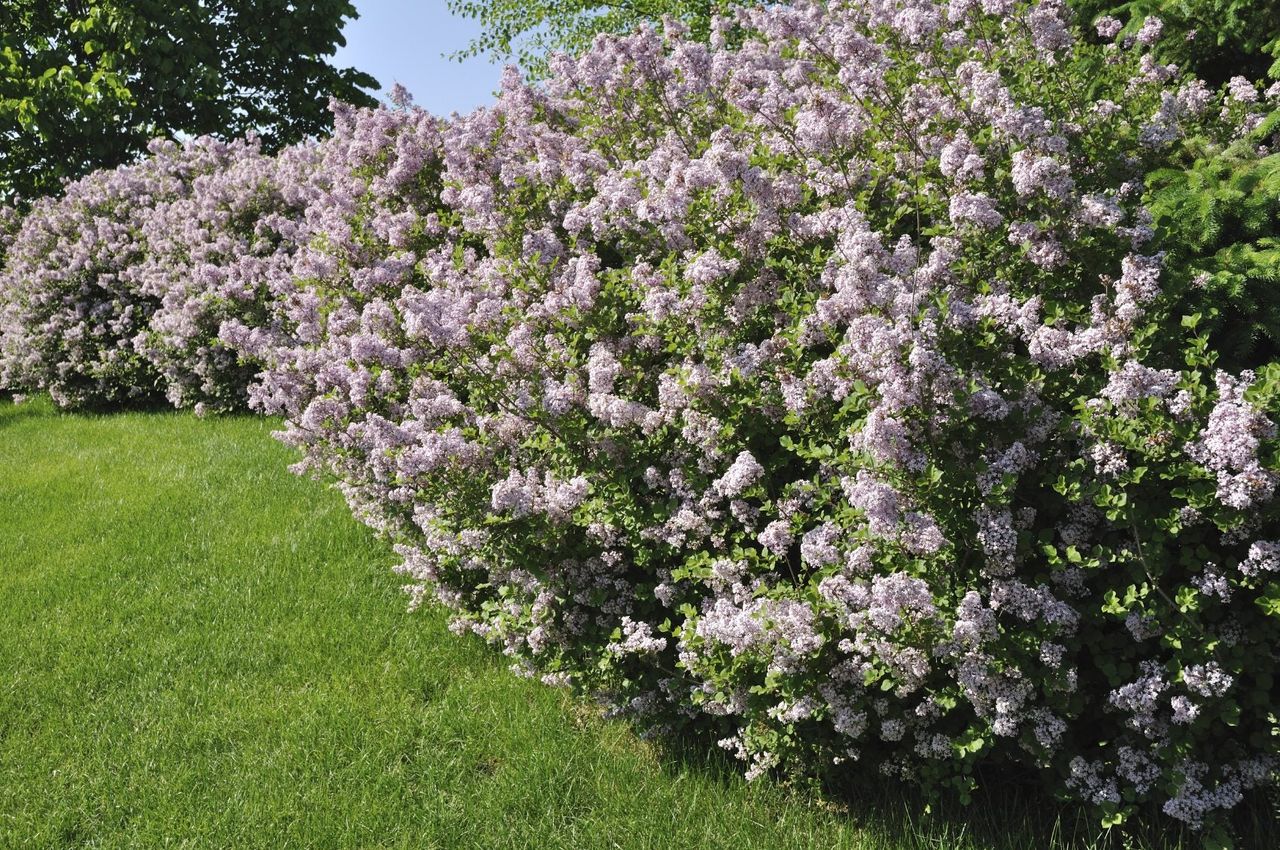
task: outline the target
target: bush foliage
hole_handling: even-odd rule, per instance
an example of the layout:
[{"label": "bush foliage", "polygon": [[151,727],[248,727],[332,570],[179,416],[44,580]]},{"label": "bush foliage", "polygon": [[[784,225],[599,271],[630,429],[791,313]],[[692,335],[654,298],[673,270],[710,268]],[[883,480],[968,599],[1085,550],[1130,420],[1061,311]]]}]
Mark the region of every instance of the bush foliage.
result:
[{"label": "bush foliage", "polygon": [[1280,154],[1259,152],[1256,144],[1271,129],[1272,123],[1222,151],[1204,152],[1187,168],[1161,168],[1148,177],[1154,220],[1167,231],[1171,262],[1198,280],[1199,295],[1195,299],[1195,311],[1205,315],[1212,349],[1219,353],[1219,362],[1232,370],[1280,360],[1280,249]]},{"label": "bush foliage", "polygon": [[242,408],[257,366],[220,336],[224,326],[243,348],[246,338],[240,331],[248,323],[258,338],[269,336],[288,293],[291,256],[302,240],[313,148],[294,147],[273,158],[263,154],[255,138],[227,143],[202,136],[185,144],[154,142],[150,156],[137,164],[98,172],[71,184],[61,198],[40,199],[9,237],[10,248],[0,281],[6,300],[0,316],[0,381],[12,387],[45,389],[61,407],[97,407],[164,394],[176,406],[196,406],[199,411]]},{"label": "bush foliage", "polygon": [[499,645],[519,670],[595,694],[654,730],[703,730],[744,762],[748,773],[878,773],[967,794],[980,766],[1018,767],[1115,824],[1147,803],[1200,828],[1276,775],[1276,645],[1280,645],[1279,376],[1271,324],[1275,206],[1255,189],[1276,180],[1268,106],[1280,93],[1237,77],[1217,92],[1158,60],[1162,26],[1152,18],[1130,34],[1108,17],[1085,37],[1057,1],[772,4],[716,23],[705,41],[678,24],[597,40],[580,58],[556,57],[537,86],[508,71],[496,105],[446,122],[415,108],[336,108],[334,137],[266,164],[252,146],[163,148],[144,164],[89,178],[27,218],[6,264],[5,379],[50,390],[61,404],[115,400],[161,381],[175,403],[231,404],[245,389],[254,408],[286,417],[284,439],[304,452],[299,468],[334,478],[356,514],[395,543],[413,594],[452,607],[457,627]]},{"label": "bush foliage", "polygon": [[1073,0],[1072,7],[1085,22],[1104,14],[1126,19],[1130,35],[1137,32],[1143,21],[1152,16],[1158,16],[1173,34],[1158,46],[1158,54],[1163,61],[1172,62],[1216,85],[1240,75],[1257,80],[1268,74],[1280,79],[1280,5],[1253,0],[1099,0]]},{"label": "bush foliage", "polygon": [[148,140],[160,135],[233,137],[257,131],[271,151],[330,128],[329,96],[371,106],[375,101],[363,90],[379,86],[370,75],[331,64],[335,50],[344,45],[343,25],[358,14],[349,0],[92,0],[5,0],[0,10],[0,202],[30,203],[42,195],[57,193],[62,181],[104,167],[127,163],[146,151]]}]

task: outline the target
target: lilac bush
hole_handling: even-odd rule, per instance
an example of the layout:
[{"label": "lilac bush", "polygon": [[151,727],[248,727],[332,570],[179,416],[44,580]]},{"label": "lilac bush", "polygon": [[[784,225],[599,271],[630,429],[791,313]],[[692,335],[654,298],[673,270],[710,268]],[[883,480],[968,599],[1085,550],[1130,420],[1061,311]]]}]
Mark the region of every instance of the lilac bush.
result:
[{"label": "lilac bush", "polygon": [[294,260],[300,292],[286,310],[291,345],[273,345],[254,406],[286,417],[285,440],[305,452],[300,468],[335,477],[356,514],[395,542],[416,603],[430,596],[454,610],[456,627],[498,644],[520,670],[595,693],[657,730],[689,724],[713,732],[753,777],[771,771],[870,771],[967,793],[978,765],[1018,765],[1041,774],[1046,788],[1094,806],[1112,824],[1146,803],[1198,828],[1274,777],[1277,613],[1280,368],[1224,373],[1186,305],[1197,280],[1165,262],[1159,234],[1142,204],[1142,174],[1193,146],[1222,146],[1255,131],[1261,104],[1214,92],[1151,58],[1159,22],[1115,43],[1108,20],[1082,34],[1056,0],[907,1],[781,5],[718,22],[709,45],[688,38],[679,27],[601,39],[579,59],[555,58],[546,84],[532,87],[508,71],[497,105],[445,123],[411,107],[343,112],[320,160],[324,186],[307,216],[313,236]]},{"label": "lilac bush", "polygon": [[[0,269],[3,268],[6,254],[22,222],[22,215],[16,207],[0,205]],[[10,317],[13,308],[0,292],[0,351],[3,350],[3,337],[6,332],[6,328],[11,327],[17,320]],[[0,366],[0,396],[10,392],[3,380],[2,366]]]},{"label": "lilac bush", "polygon": [[[326,333],[344,327],[371,292],[396,289],[414,269],[410,255],[402,248],[440,226],[431,216],[419,216],[417,209],[438,207],[442,122],[410,104],[408,93],[398,88],[394,94],[399,108],[360,109],[335,102],[335,133],[308,157],[309,200],[303,212],[300,234],[283,282],[276,279],[278,320],[269,329],[257,322],[225,321],[219,333],[243,355],[269,366],[253,388],[252,399],[255,408],[299,416],[317,385],[327,391],[329,381],[342,380],[348,360],[377,361],[376,334],[350,338],[349,333]],[[390,370],[380,370],[386,382],[395,376]],[[363,390],[347,387],[359,395]]]},{"label": "lilac bush", "polygon": [[0,384],[48,389],[62,406],[116,401],[151,391],[206,410],[236,407],[252,374],[251,406],[285,418],[284,439],[304,452],[298,469],[334,478],[356,514],[395,543],[415,606],[430,598],[452,609],[454,626],[498,645],[519,671],[595,694],[655,731],[694,727],[743,761],[747,774],[871,772],[968,794],[979,766],[1016,766],[1115,823],[1148,804],[1198,829],[1276,776],[1276,648],[1280,643],[1280,365],[1223,369],[1205,330],[1203,275],[1167,262],[1168,239],[1144,205],[1144,174],[1228,147],[1261,156],[1279,142],[1264,115],[1280,94],[1234,80],[1219,93],[1153,58],[1163,27],[1153,18],[1129,37],[1109,18],[1082,32],[1057,0],[803,2],[720,19],[704,44],[676,25],[598,40],[581,58],[556,57],[546,82],[531,86],[509,70],[495,106],[444,121],[396,96],[392,108],[336,107],[334,137],[266,159],[252,142],[158,145],[148,160],[69,185],[63,199],[39,202],[14,237],[1,282]]},{"label": "lilac bush", "polygon": [[316,145],[289,147],[273,158],[262,153],[255,139],[229,145],[225,164],[194,179],[186,196],[158,205],[147,217],[141,232],[148,248],[137,272],[140,292],[158,304],[145,329],[134,341],[137,350],[156,369],[166,397],[175,407],[193,407],[199,412],[230,411],[247,405],[247,388],[261,366],[257,354],[280,332],[283,307],[290,301],[293,256],[306,239],[305,212],[312,195]]},{"label": "lilac bush", "polygon": [[186,194],[192,175],[219,157],[215,144],[183,149],[173,143],[155,142],[149,157],[135,165],[95,173],[66,186],[63,196],[37,200],[11,240],[0,282],[4,300],[4,326],[0,338],[0,384],[12,389],[46,389],[60,407],[74,407],[112,403],[146,396],[154,391],[155,377],[147,361],[136,351],[132,339],[145,328],[155,304],[141,293],[135,272],[146,253],[138,234],[156,205]]},{"label": "lilac bush", "polygon": [[0,206],[0,262],[2,262],[6,252],[20,225],[22,218],[20,213],[16,208],[9,206]]},{"label": "lilac bush", "polygon": [[162,394],[176,406],[214,411],[243,407],[258,365],[220,335],[224,324],[231,339],[240,340],[240,328],[250,324],[260,336],[271,333],[281,304],[287,303],[292,255],[304,237],[303,214],[310,196],[314,144],[287,149],[276,158],[263,154],[255,138],[225,142],[201,137],[187,143],[155,142],[150,155],[136,164],[99,172],[67,185],[63,196],[38,201],[9,239],[12,243],[0,282],[5,320],[0,337],[0,383],[17,389],[46,389],[63,408],[107,405]]}]

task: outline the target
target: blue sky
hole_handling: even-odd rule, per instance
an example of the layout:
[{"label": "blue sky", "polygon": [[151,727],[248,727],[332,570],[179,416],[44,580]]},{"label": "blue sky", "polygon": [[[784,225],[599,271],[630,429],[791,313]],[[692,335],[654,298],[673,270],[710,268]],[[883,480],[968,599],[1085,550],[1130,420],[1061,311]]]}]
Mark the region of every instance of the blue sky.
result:
[{"label": "blue sky", "polygon": [[373,75],[383,85],[383,95],[398,81],[411,91],[417,104],[439,115],[468,111],[479,105],[493,101],[492,93],[498,86],[501,68],[485,59],[471,59],[461,63],[443,56],[464,46],[479,32],[475,21],[455,17],[449,11],[445,0],[354,0],[361,17],[347,23],[344,29],[347,46],[339,49],[333,62],[338,67],[354,66]]}]

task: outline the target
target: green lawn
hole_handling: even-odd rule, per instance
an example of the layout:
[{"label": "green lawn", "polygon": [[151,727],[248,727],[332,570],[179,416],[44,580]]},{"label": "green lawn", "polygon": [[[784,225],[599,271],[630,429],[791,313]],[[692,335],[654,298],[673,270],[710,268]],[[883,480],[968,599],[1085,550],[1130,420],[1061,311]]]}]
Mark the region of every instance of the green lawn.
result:
[{"label": "green lawn", "polygon": [[[389,548],[352,520],[336,492],[286,472],[293,455],[268,436],[276,423],[247,417],[203,420],[174,412],[65,417],[39,402],[19,407],[0,402],[0,847],[667,848],[1019,848],[1044,847],[1055,831],[1032,831],[1032,806],[1020,805],[990,816],[986,806],[921,820],[915,803],[868,804],[852,811],[765,783],[747,784],[709,755],[675,757],[636,739],[623,724],[599,722],[588,708],[553,689],[510,675],[502,658],[475,640],[452,636],[438,611],[407,614]],[[1118,835],[1107,835],[1097,844],[1119,847]]]}]

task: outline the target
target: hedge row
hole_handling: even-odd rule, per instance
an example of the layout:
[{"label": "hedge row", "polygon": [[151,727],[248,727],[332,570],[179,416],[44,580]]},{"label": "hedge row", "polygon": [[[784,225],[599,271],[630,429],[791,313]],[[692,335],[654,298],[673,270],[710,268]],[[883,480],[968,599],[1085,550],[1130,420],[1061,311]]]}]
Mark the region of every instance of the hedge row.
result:
[{"label": "hedge row", "polygon": [[650,728],[709,731],[749,772],[873,772],[968,793],[979,765],[1017,766],[1114,824],[1148,803],[1199,828],[1276,776],[1276,646],[1280,646],[1279,369],[1269,345],[1225,347],[1239,329],[1212,256],[1186,261],[1177,193],[1149,207],[1145,176],[1181,172],[1195,157],[1267,164],[1277,122],[1265,116],[1280,94],[1236,77],[1218,92],[1154,59],[1160,21],[1129,28],[1108,17],[1084,34],[1055,0],[889,0],[773,6],[717,22],[708,45],[671,26],[600,40],[579,59],[555,58],[547,82],[530,86],[509,71],[496,105],[445,122],[411,106],[338,110],[334,137],[267,159],[251,143],[162,145],[140,165],[92,176],[34,209],[13,238],[4,272],[3,379],[14,389],[48,389],[61,405],[108,403],[157,389],[179,404],[225,409],[240,401],[285,418],[284,439],[304,452],[300,467],[335,480],[357,515],[395,543],[413,594],[451,607],[456,625],[499,645],[519,670],[593,693]]}]

